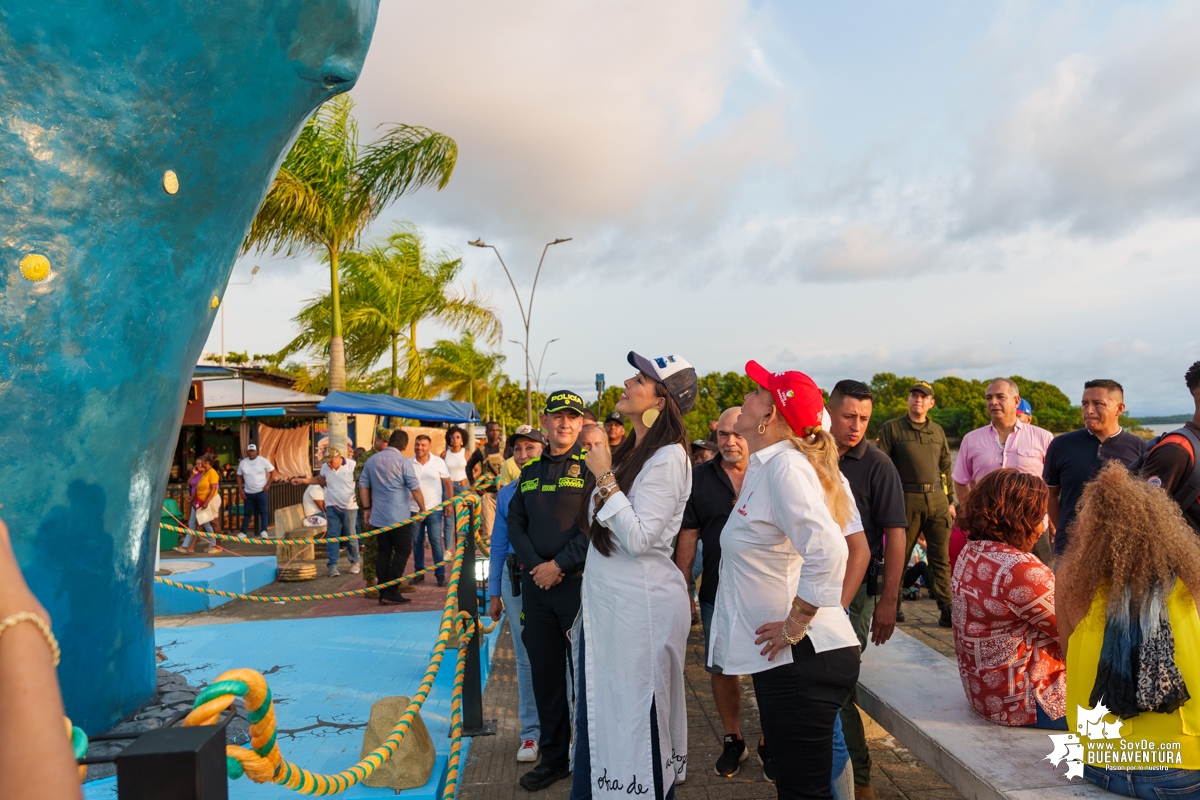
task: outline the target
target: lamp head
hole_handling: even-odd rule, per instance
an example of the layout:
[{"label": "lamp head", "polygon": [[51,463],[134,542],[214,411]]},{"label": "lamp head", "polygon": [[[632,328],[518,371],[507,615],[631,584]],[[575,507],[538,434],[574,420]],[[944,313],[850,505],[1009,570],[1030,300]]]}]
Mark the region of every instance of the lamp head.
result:
[{"label": "lamp head", "polygon": [[468,245],[483,248],[485,248],[489,246],[480,237],[475,240],[468,242]]},{"label": "lamp head", "polygon": [[255,275],[259,272],[260,268],[260,267],[256,265],[252,268],[251,272],[251,276]]},{"label": "lamp head", "polygon": [[560,243],[564,243],[572,240],[574,237],[570,237],[566,238],[556,238],[551,244],[555,245]]}]

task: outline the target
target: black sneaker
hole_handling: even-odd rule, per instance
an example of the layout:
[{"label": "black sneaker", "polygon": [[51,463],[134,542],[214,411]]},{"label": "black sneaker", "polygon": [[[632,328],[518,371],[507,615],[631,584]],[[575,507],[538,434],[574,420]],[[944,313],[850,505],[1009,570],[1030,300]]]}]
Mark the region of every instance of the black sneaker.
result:
[{"label": "black sneaker", "polygon": [[772,784],[775,784],[775,772],[769,751],[764,741],[757,746],[757,752],[758,758],[762,766],[764,778]]},{"label": "black sneaker", "polygon": [[436,582],[438,587],[446,587],[446,578],[443,576],[436,576]]},{"label": "black sneaker", "polygon": [[952,607],[946,607],[941,610],[941,614],[939,620],[939,626],[945,628],[952,628]]},{"label": "black sneaker", "polygon": [[748,752],[744,740],[734,734],[725,734],[723,752],[716,762],[714,769],[716,775],[729,778],[736,776],[740,769],[740,763],[748,757]]},{"label": "black sneaker", "polygon": [[519,782],[522,788],[532,792],[543,790],[560,780],[569,776],[571,772],[568,764],[560,767],[555,767],[548,765],[543,762],[520,778]]},{"label": "black sneaker", "polygon": [[425,575],[423,574],[411,579],[410,584],[420,584],[424,583],[425,579]]}]

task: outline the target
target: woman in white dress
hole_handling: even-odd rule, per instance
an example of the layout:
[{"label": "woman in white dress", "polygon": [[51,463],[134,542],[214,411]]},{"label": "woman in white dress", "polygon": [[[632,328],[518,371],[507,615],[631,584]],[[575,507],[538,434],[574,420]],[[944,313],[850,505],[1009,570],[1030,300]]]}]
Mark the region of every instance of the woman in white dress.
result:
[{"label": "woman in white dress", "polygon": [[672,541],[678,532],[691,487],[691,469],[682,415],[691,409],[697,393],[696,371],[678,355],[650,360],[631,352],[627,358],[640,371],[627,381],[616,409],[632,421],[633,433],[612,456],[606,448],[591,448],[586,461],[588,472],[581,526],[591,539],[583,577],[580,612],[573,631],[576,671],[576,722],[571,799],[644,797],[648,800],[671,800],[675,782],[686,777],[687,737],[683,670],[691,614],[686,584],[672,561]]}]

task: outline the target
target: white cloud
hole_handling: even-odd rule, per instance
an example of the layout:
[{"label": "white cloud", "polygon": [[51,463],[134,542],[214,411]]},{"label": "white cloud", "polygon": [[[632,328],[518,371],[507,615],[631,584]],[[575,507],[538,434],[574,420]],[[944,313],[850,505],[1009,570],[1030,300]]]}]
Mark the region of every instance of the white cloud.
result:
[{"label": "white cloud", "polygon": [[1062,57],[1037,85],[990,125],[980,137],[969,166],[970,184],[965,193],[961,234],[1018,229],[1028,225],[1066,223],[1069,233],[1107,238],[1154,217],[1188,217],[1200,212],[1200,96],[1200,52],[1194,32],[1200,27],[1200,6],[1178,4],[1152,24],[1116,28],[1097,53],[1075,52]]}]

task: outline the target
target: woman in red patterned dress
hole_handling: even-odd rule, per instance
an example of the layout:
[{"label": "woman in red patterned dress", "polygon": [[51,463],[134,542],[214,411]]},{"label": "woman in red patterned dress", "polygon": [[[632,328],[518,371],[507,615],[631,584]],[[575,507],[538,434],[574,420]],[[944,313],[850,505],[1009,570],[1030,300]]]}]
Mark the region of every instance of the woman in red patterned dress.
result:
[{"label": "woman in red patterned dress", "polygon": [[957,658],[964,689],[974,711],[999,725],[1024,726],[1066,730],[1065,710],[1066,682],[1065,660],[1059,645],[1054,603],[1054,575],[1031,551],[1046,527],[1047,487],[1039,477],[1001,468],[985,477],[968,498],[958,521],[969,537],[954,568],[951,586],[953,598],[952,620]]}]

